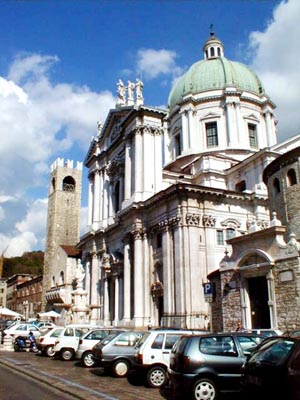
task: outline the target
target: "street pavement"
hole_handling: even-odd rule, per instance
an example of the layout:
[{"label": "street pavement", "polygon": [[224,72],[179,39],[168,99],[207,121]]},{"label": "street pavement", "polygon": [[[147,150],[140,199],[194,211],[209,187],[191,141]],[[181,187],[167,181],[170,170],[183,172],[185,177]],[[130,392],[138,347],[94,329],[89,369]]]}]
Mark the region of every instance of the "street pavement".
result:
[{"label": "street pavement", "polygon": [[0,351],[0,363],[35,379],[52,386],[60,390],[64,393],[73,395],[75,399],[84,400],[97,400],[101,399],[110,400],[159,400],[163,399],[170,400],[179,400],[179,397],[167,390],[161,391],[157,389],[153,389],[147,388],[141,380],[132,379],[132,377],[124,378],[115,378],[109,375],[105,374],[102,368],[97,368],[89,369],[81,367],[79,363],[75,361],[64,362],[58,359],[45,357],[38,354],[23,352],[18,352]]}]

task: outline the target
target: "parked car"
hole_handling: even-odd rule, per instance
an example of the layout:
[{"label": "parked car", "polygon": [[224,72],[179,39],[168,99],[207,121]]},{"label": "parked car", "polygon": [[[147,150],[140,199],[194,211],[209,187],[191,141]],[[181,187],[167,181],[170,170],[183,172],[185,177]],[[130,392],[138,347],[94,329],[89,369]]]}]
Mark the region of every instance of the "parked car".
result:
[{"label": "parked car", "polygon": [[110,334],[113,333],[117,334],[122,332],[125,330],[120,330],[112,328],[113,329],[103,328],[96,328],[98,329],[93,329],[82,336],[79,341],[79,346],[77,350],[75,355],[75,359],[81,360],[83,365],[88,368],[95,366],[96,362],[92,355],[92,348],[100,341],[106,337]]},{"label": "parked car", "polygon": [[22,336],[28,336],[30,331],[32,331],[35,337],[38,338],[41,334],[42,333],[39,328],[34,325],[25,323],[20,323],[18,324],[13,324],[3,331],[5,335],[9,335],[13,337]]},{"label": "parked car", "polygon": [[56,339],[53,350],[56,356],[58,356],[65,361],[69,361],[73,359],[77,350],[79,345],[79,341],[82,336],[93,328],[91,325],[81,324],[72,324],[65,327]]},{"label": "parked car", "polygon": [[275,336],[279,336],[283,334],[283,332],[282,331],[278,329],[274,329],[270,328],[271,329],[260,328],[256,328],[258,329],[248,329],[242,331],[244,332],[248,332],[254,334],[260,335],[264,335],[266,337]]},{"label": "parked car", "polygon": [[101,366],[112,373],[116,377],[126,377],[134,361],[135,350],[134,346],[146,332],[130,331],[126,331],[121,333],[113,333],[109,335],[93,347],[92,352],[93,359]]},{"label": "parked car", "polygon": [[56,327],[57,326],[53,323],[49,321],[38,321],[33,324],[38,327],[42,332],[45,332],[50,330]]},{"label": "parked car", "polygon": [[37,345],[37,347],[41,352],[44,356],[45,355],[49,357],[53,357],[55,355],[54,348],[55,342],[57,337],[60,335],[64,328],[62,327],[55,327],[57,328],[53,328],[40,336],[36,341]]},{"label": "parked car", "polygon": [[300,337],[287,337],[274,337],[266,340],[249,356],[242,368],[242,384],[243,398],[260,399],[273,399],[296,400],[300,399]]},{"label": "parked car", "polygon": [[167,377],[167,369],[169,365],[169,359],[172,348],[176,341],[184,334],[190,335],[194,334],[192,330],[164,329],[156,329],[146,333],[138,343],[136,347],[134,370],[138,373],[142,373],[146,378],[148,386],[155,388],[160,387],[166,383]]},{"label": "parked car", "polygon": [[171,386],[177,391],[189,395],[195,400],[215,400],[218,396],[219,392],[240,392],[241,367],[247,355],[251,353],[265,337],[242,332],[235,333],[226,333],[202,335],[182,336],[175,345],[172,350],[170,357],[170,366],[168,370]]}]

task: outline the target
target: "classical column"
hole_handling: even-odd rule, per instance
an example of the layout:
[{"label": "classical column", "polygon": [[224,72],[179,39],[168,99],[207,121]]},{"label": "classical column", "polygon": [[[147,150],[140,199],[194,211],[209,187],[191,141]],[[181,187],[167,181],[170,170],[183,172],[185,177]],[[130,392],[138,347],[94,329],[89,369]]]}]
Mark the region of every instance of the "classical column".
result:
[{"label": "classical column", "polygon": [[135,151],[134,155],[135,163],[134,168],[135,174],[135,200],[137,201],[141,200],[142,182],[142,150],[142,133],[140,129],[135,130]]},{"label": "classical column", "polygon": [[[269,147],[273,146],[276,142],[276,137],[272,124],[272,115],[270,111],[268,109],[264,114],[266,127],[267,139],[267,144],[265,144]],[[259,141],[259,138],[258,139]]]},{"label": "classical column", "polygon": [[131,305],[131,273],[130,256],[129,251],[130,253],[130,245],[129,238],[127,237],[125,238],[124,239],[124,297],[123,301],[124,307],[124,312],[123,319],[125,324],[129,322],[130,321],[131,311],[130,307]]},{"label": "classical column", "polygon": [[188,112],[188,134],[189,146],[192,150],[195,147],[194,138],[195,137],[194,132],[194,122],[193,115],[194,111],[191,109],[189,109]]},{"label": "classical column", "polygon": [[149,251],[150,251],[149,247],[148,236],[146,232],[144,232],[143,235],[143,250],[144,262],[143,266],[144,272],[144,299],[145,303],[144,314],[144,323],[145,325],[150,323],[151,319],[150,306],[151,295],[150,294],[150,274]]},{"label": "classical column", "polygon": [[138,229],[133,232],[134,238],[134,314],[135,326],[143,326],[143,317],[144,303],[143,282],[143,270],[142,239],[142,229]]},{"label": "classical column", "polygon": [[104,279],[104,325],[110,325],[111,323],[110,319],[109,302],[109,292],[108,283],[108,279],[106,276]]},{"label": "classical column", "polygon": [[143,157],[142,161],[143,165],[142,170],[143,174],[142,175],[142,186],[143,196],[153,193],[154,180],[154,176],[155,172],[153,169],[154,165],[154,159],[153,161],[154,153],[154,138],[150,128],[144,128],[143,133],[142,139],[143,153]]},{"label": "classical column", "polygon": [[91,321],[97,322],[98,316],[98,311],[99,301],[98,303],[99,298],[97,290],[98,286],[99,278],[99,272],[98,257],[96,253],[92,254],[91,275],[91,294],[90,298],[91,304],[90,303],[92,310]]},{"label": "classical column", "polygon": [[132,170],[131,163],[131,139],[127,137],[125,148],[125,181],[124,196],[124,200],[128,200],[131,196],[131,191],[132,175],[131,168]]},{"label": "classical column", "polygon": [[108,218],[108,205],[109,187],[109,179],[107,175],[106,171],[103,171],[103,221],[106,221]]},{"label": "classical column", "polygon": [[100,181],[99,190],[100,194],[99,209],[99,220],[102,221],[103,219],[103,199],[104,183],[103,174],[103,170],[101,170],[100,173]]},{"label": "classical column", "polygon": [[96,170],[94,176],[94,196],[93,213],[94,211],[93,218],[93,222],[97,224],[98,222],[99,224],[99,208],[100,190],[100,171]]},{"label": "classical column", "polygon": [[118,274],[115,274],[114,279],[114,324],[115,326],[118,325],[119,317],[119,278]]},{"label": "classical column", "polygon": [[161,188],[162,184],[162,163],[163,165],[162,158],[162,132],[159,130],[157,130],[154,135],[154,154],[155,152],[154,159],[155,164],[154,166],[155,170],[154,183],[154,193],[158,192]]},{"label": "classical column", "polygon": [[164,313],[169,314],[173,314],[175,309],[174,298],[174,255],[173,246],[172,233],[170,229],[169,230],[168,220],[164,220],[160,225],[162,229],[162,241],[163,263],[163,271],[164,293]]},{"label": "classical column", "polygon": [[93,183],[92,178],[93,177],[89,176],[88,194],[88,226],[91,226],[93,221]]},{"label": "classical column", "polygon": [[182,133],[181,131],[182,139],[182,151],[185,152],[189,149],[189,136],[188,127],[188,118],[187,111],[184,111],[182,114]]}]

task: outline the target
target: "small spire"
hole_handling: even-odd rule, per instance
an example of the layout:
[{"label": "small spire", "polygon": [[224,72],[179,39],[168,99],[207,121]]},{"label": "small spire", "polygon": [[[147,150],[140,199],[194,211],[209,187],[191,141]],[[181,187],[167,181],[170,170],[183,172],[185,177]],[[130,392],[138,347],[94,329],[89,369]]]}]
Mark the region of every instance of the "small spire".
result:
[{"label": "small spire", "polygon": [[213,24],[211,24],[210,27],[210,33],[211,37],[214,37],[214,33]]}]

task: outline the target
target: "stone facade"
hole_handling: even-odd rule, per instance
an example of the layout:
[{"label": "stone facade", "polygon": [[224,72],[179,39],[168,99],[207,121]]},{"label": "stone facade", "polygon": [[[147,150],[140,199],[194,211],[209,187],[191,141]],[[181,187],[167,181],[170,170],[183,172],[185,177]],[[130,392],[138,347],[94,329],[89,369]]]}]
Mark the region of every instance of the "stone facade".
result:
[{"label": "stone facade", "polygon": [[81,195],[82,167],[82,163],[78,163],[73,169],[73,161],[68,160],[66,162],[62,159],[57,159],[51,166],[50,183],[48,201],[48,210],[47,231],[43,279],[43,310],[47,311],[66,303],[66,308],[71,308],[71,292],[73,288],[72,283],[75,277],[76,263],[76,257],[80,256],[78,250],[74,249],[79,240],[80,217]]},{"label": "stone facade", "polygon": [[[252,232],[240,238],[233,239],[229,242],[233,247],[233,255],[222,260],[219,270],[211,274],[209,278],[216,288],[212,308],[212,325],[215,330],[234,328],[238,322],[242,321],[244,328],[278,328],[283,331],[295,329],[300,327],[300,262],[299,223],[299,198],[300,193],[299,176],[299,162],[300,148],[298,147],[279,157],[267,166],[264,172],[264,181],[268,187],[272,218],[269,229],[258,230],[255,226]],[[225,296],[223,282],[228,282],[228,290]],[[258,289],[253,288],[252,281],[257,285]],[[285,223],[286,227],[281,226],[281,220]]]}]

